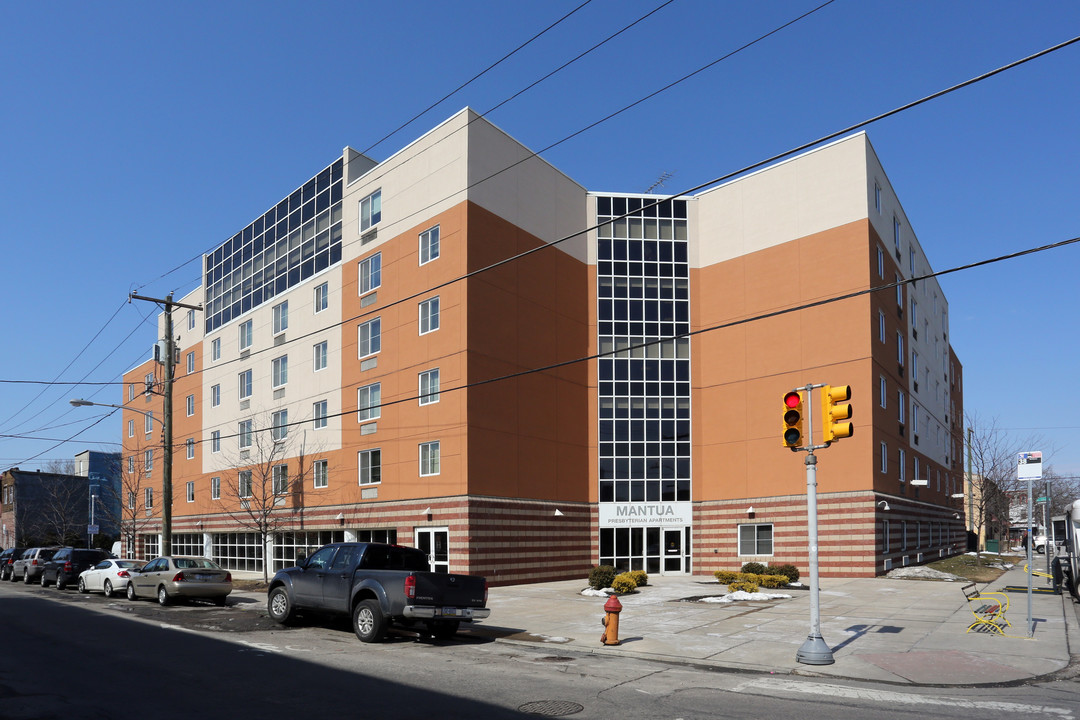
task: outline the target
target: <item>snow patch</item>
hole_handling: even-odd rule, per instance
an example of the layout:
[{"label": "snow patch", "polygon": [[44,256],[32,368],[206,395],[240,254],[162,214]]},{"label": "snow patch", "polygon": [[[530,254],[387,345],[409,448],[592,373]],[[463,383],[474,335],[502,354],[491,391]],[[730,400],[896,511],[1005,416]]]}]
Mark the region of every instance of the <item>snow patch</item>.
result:
[{"label": "snow patch", "polygon": [[744,591],[737,591],[721,596],[712,596],[701,598],[697,601],[709,603],[727,603],[739,601],[766,601],[776,599],[788,599],[793,596],[786,594],[777,594],[757,592],[751,593]]},{"label": "snow patch", "polygon": [[924,566],[914,566],[910,567],[898,568],[887,573],[886,577],[892,579],[925,579],[949,581],[961,580],[962,578],[956,575],[937,570]]},{"label": "snow patch", "polygon": [[589,587],[581,591],[581,595],[595,597],[605,597],[615,592],[613,588],[594,589],[594,588]]}]

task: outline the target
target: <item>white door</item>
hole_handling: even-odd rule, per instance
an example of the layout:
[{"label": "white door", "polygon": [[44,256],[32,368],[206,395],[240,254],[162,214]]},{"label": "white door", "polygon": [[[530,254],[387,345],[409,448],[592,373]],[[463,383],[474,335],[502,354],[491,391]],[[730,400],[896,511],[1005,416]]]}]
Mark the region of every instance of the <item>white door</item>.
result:
[{"label": "white door", "polygon": [[687,571],[684,562],[684,528],[664,528],[662,532],[662,575],[683,574]]},{"label": "white door", "polygon": [[415,529],[415,547],[427,553],[431,572],[449,573],[449,535],[448,528],[425,528]]}]

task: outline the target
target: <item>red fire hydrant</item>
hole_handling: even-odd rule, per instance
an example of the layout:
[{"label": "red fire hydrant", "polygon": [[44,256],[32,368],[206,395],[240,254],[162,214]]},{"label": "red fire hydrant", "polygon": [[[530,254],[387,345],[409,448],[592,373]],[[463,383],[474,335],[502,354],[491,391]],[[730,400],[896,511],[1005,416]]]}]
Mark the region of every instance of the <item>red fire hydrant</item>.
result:
[{"label": "red fire hydrant", "polygon": [[602,620],[602,624],[605,628],[605,632],[601,635],[601,643],[604,645],[619,645],[620,643],[618,636],[619,622],[619,614],[623,608],[621,603],[615,595],[610,595],[604,607],[606,614]]}]

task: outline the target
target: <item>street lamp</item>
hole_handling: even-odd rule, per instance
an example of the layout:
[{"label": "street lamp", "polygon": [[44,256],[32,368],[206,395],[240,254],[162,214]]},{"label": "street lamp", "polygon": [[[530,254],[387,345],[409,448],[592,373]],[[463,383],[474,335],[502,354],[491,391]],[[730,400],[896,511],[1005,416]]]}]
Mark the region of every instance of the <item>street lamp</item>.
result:
[{"label": "street lamp", "polygon": [[84,399],[72,399],[68,401],[74,407],[93,406],[108,407],[132,411],[158,421],[162,423],[164,434],[164,446],[162,492],[162,555],[171,555],[172,487],[172,448],[171,444],[172,432],[171,413],[167,410],[163,419],[155,417],[152,413],[126,406],[113,404],[96,402]]}]

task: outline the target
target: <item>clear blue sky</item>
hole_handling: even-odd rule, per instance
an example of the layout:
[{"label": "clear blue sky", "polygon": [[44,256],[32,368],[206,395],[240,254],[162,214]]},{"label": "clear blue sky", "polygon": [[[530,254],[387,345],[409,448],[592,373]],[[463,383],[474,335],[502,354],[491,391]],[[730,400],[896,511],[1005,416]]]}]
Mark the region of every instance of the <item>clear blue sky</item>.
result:
[{"label": "clear blue sky", "polygon": [[[155,306],[124,303],[130,290],[157,297],[197,286],[200,254],[225,239],[335,158],[346,144],[363,151],[582,2],[440,2],[5,3],[0,18],[0,229],[4,253],[1,379],[112,382],[146,357],[155,335]],[[664,173],[673,174],[662,189],[674,194],[1080,34],[1080,4],[1073,2],[837,2],[707,71],[544,153],[547,160],[592,191],[645,191]],[[867,130],[935,271],[1080,235],[1080,132],[1080,50],[1079,44],[875,125]],[[1078,332],[1077,287],[1080,247],[1070,247],[942,278],[950,306],[952,343],[964,365],[966,408],[1024,436],[1041,436],[1048,460],[1061,474],[1080,475],[1080,414],[1073,400]],[[817,6],[815,0],[762,3],[676,0],[629,31],[491,114],[490,120],[536,151],[548,146]],[[120,416],[67,405],[71,396],[120,403],[120,386],[41,386],[0,384],[0,435],[0,456],[0,467],[69,457],[86,448],[114,449],[121,436]],[[662,0],[594,0],[571,17],[368,154],[381,160],[467,104],[483,113],[650,10]]]}]

